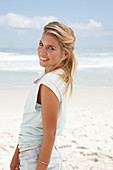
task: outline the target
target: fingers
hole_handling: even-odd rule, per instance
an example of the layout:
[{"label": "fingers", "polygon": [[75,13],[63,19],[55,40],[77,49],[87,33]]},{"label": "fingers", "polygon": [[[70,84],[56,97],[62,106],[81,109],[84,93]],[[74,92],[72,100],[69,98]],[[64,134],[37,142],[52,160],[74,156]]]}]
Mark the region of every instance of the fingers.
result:
[{"label": "fingers", "polygon": [[19,165],[18,163],[17,166],[17,170],[20,170]]},{"label": "fingers", "polygon": [[15,167],[14,166],[10,166],[10,170],[15,170]]},{"label": "fingers", "polygon": [[12,165],[10,165],[10,170],[20,170],[19,165],[18,163],[16,167]]}]

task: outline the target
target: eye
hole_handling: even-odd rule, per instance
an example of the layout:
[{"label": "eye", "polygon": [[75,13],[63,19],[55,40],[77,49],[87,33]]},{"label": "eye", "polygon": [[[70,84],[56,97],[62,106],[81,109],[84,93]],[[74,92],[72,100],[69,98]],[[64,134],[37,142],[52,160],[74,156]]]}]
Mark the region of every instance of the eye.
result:
[{"label": "eye", "polygon": [[53,50],[55,49],[51,46],[47,47],[51,50]]},{"label": "eye", "polygon": [[39,41],[39,46],[43,46],[44,45],[40,42]]}]

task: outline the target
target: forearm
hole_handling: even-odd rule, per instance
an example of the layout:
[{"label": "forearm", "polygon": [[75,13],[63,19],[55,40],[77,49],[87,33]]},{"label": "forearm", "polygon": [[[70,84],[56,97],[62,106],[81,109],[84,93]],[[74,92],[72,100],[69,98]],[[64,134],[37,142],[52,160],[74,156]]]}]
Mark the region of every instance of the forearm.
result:
[{"label": "forearm", "polygon": [[18,143],[15,151],[16,154],[19,154],[19,147]]},{"label": "forearm", "polygon": [[[40,150],[39,157],[40,160],[46,163],[49,163],[53,147],[55,139],[55,135],[49,135],[51,134],[44,136],[44,139]],[[47,165],[45,165],[39,161],[38,160],[37,169],[35,170],[46,170],[47,169]]]},{"label": "forearm", "polygon": [[19,146],[18,144],[15,150],[14,155],[14,156],[18,156],[19,154],[19,150],[18,146]]},{"label": "forearm", "polygon": [[11,161],[10,168],[11,170],[18,169],[19,169],[19,151],[18,144],[17,146],[14,153],[13,157]]}]

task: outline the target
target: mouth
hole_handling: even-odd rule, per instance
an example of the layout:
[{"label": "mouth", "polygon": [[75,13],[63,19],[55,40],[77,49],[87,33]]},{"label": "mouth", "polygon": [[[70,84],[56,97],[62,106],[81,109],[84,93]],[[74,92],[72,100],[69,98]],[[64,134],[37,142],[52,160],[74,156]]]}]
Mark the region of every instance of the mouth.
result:
[{"label": "mouth", "polygon": [[41,57],[40,56],[40,60],[43,61],[47,61],[50,60],[42,57]]}]

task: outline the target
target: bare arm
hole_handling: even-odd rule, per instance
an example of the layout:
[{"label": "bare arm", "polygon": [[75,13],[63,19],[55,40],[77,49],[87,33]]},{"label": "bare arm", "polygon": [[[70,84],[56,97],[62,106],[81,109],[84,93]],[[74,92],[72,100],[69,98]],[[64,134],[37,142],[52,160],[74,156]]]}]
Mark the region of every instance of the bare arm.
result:
[{"label": "bare arm", "polygon": [[19,151],[18,144],[15,150],[15,152],[11,161],[10,168],[10,170],[15,170],[16,167],[17,169],[18,170],[19,170]]},{"label": "bare arm", "polygon": [[[41,85],[40,90],[41,88],[41,99],[42,111],[42,115],[43,129],[44,137],[43,141],[39,155],[39,159],[44,162],[47,163],[50,161],[51,154],[54,143],[56,133],[57,123],[57,119],[59,106],[59,102],[58,99],[54,93],[49,88],[44,85]],[[37,168],[36,170],[46,170],[47,168],[47,166],[43,164],[38,161]]]}]

